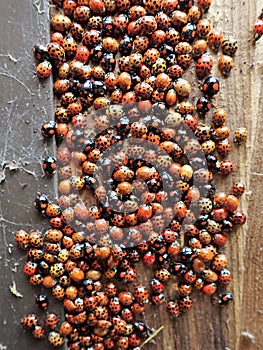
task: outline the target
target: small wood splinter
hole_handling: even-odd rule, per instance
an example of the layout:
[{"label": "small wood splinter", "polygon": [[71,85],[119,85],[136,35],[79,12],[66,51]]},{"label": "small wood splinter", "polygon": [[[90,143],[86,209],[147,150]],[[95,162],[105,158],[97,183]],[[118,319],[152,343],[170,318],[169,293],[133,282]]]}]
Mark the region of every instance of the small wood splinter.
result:
[{"label": "small wood splinter", "polygon": [[140,348],[141,350],[144,346],[145,345],[148,343],[159,334],[159,331],[160,333],[163,329],[164,327],[163,325],[159,328],[149,337],[141,344]]}]

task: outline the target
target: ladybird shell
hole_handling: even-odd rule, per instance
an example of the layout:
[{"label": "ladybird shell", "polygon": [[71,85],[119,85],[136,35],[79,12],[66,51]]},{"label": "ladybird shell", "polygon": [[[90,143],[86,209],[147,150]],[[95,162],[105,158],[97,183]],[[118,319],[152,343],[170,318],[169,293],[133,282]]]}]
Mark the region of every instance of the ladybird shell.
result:
[{"label": "ladybird shell", "polygon": [[71,26],[71,22],[70,18],[62,14],[55,14],[51,19],[51,24],[54,30],[57,31],[62,32],[62,33],[68,30],[69,30],[70,26]]},{"label": "ladybird shell", "polygon": [[191,91],[191,87],[190,83],[186,80],[182,78],[180,78],[176,80],[174,84],[174,88],[177,94],[181,96],[185,97],[189,95]]}]

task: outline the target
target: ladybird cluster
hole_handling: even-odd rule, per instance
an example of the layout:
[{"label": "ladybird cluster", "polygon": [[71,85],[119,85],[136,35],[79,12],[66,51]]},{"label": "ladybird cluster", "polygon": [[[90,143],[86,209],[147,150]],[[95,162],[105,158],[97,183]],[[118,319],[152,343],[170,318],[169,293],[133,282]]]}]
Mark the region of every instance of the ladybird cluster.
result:
[{"label": "ladybird cluster", "polygon": [[[65,310],[65,319],[60,324],[56,314],[47,312],[45,326],[41,326],[37,314],[27,314],[22,319],[23,326],[32,331],[35,338],[42,339],[47,332],[48,341],[57,348],[67,341],[68,348],[74,350],[139,349],[150,329],[140,320],[149,302],[155,305],[165,304],[168,313],[174,317],[190,310],[193,302],[192,293],[196,289],[206,295],[216,296],[219,305],[227,305],[234,298],[225,289],[232,280],[227,257],[221,250],[231,232],[246,221],[246,215],[238,209],[240,196],[245,192],[245,184],[236,182],[230,195],[217,191],[213,183],[214,174],[229,175],[235,166],[227,157],[231,151],[230,128],[226,125],[227,111],[213,106],[213,98],[220,90],[219,78],[211,74],[213,66],[213,52],[223,51],[218,60],[218,67],[224,77],[233,69],[233,57],[237,49],[237,41],[232,37],[225,38],[220,30],[212,28],[205,15],[211,4],[209,0],[158,0],[52,0],[58,11],[51,19],[52,34],[50,44],[35,44],[33,50],[38,63],[36,71],[39,79],[45,79],[53,72],[56,102],[54,119],[42,124],[41,132],[45,140],[55,136],[58,146],[57,156],[46,156],[42,168],[48,176],[58,172],[58,201],[51,201],[45,193],[39,193],[34,201],[35,208],[49,219],[50,228],[46,232],[18,230],[15,237],[19,247],[26,250],[27,260],[23,268],[32,285],[40,285],[50,290],[53,297],[62,302]],[[188,99],[192,85],[183,75],[193,63],[202,94],[194,104]],[[139,282],[137,268],[141,264],[151,268],[152,276],[148,286]],[[247,128],[241,127],[235,131],[233,141],[238,146],[247,139]],[[36,302],[44,311],[49,306],[46,295],[38,295]],[[166,288],[170,279],[176,284],[171,296]],[[211,114],[211,123],[206,122]]]}]

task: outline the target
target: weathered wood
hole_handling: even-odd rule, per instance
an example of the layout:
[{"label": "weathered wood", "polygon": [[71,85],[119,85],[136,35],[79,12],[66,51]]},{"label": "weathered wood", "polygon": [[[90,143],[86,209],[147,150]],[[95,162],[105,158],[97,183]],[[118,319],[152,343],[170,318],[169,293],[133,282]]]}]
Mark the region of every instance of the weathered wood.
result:
[{"label": "weathered wood", "polygon": [[[194,294],[195,303],[191,312],[171,321],[162,307],[158,308],[149,306],[145,315],[146,323],[156,329],[164,324],[164,329],[156,338],[156,344],[146,345],[144,349],[193,350],[205,349],[222,350],[253,350],[262,348],[263,338],[261,328],[263,323],[262,296],[262,267],[263,263],[261,237],[262,211],[261,207],[263,166],[261,145],[263,132],[262,118],[263,110],[263,91],[262,87],[263,67],[263,38],[253,45],[253,24],[261,10],[262,1],[213,0],[208,16],[213,27],[221,28],[226,36],[232,34],[238,39],[239,48],[235,58],[235,66],[228,79],[222,78],[216,67],[216,58],[214,64],[213,72],[220,77],[221,90],[215,101],[215,106],[227,109],[229,116],[229,124],[232,130],[239,126],[246,126],[249,130],[249,139],[246,145],[234,146],[231,156],[236,165],[236,172],[231,176],[218,182],[218,188],[229,192],[234,181],[243,180],[247,187],[246,193],[241,201],[241,207],[248,215],[248,223],[230,235],[225,251],[229,257],[229,266],[233,274],[233,282],[228,290],[234,293],[235,300],[229,307],[223,308],[212,305],[209,299],[199,293]],[[18,170],[5,169],[6,180],[0,184],[1,203],[0,207],[1,231],[0,263],[1,273],[0,344],[12,350],[18,347],[22,350],[30,346],[34,349],[48,349],[47,343],[37,342],[19,326],[21,315],[29,310],[35,311],[34,296],[40,291],[30,287],[22,273],[24,257],[16,248],[12,248],[14,232],[19,228],[45,228],[48,224],[36,214],[32,204],[35,193],[49,184],[46,190],[53,194],[52,182],[47,182],[42,176],[40,161],[47,151],[39,133],[40,124],[52,114],[52,95],[50,84],[40,85],[34,74],[34,64],[31,53],[31,48],[36,41],[48,39],[49,23],[48,1],[25,1],[12,0],[0,3],[1,18],[0,27],[1,39],[0,58],[1,112],[0,127],[1,163],[10,164],[14,159],[18,165]],[[14,280],[18,289],[24,295],[24,299],[15,299],[8,289]],[[151,270],[142,270],[141,281],[149,281]],[[196,88],[191,95],[195,102],[199,92]],[[175,291],[171,290],[171,298]],[[63,311],[60,307],[61,316]]]}]

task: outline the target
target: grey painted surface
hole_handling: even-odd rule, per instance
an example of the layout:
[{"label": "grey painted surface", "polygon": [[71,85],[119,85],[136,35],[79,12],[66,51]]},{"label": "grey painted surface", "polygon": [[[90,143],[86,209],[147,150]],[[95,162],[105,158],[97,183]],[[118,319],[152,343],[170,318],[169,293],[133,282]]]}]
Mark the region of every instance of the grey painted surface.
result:
[{"label": "grey painted surface", "polygon": [[[0,294],[1,298],[0,311],[0,349],[12,350],[17,349],[23,350],[29,347],[33,349],[50,349],[46,340],[37,342],[28,331],[24,331],[20,324],[20,320],[23,314],[29,312],[37,312],[42,319],[46,313],[35,306],[35,297],[42,289],[31,286],[23,273],[23,265],[25,260],[25,253],[20,251],[14,243],[14,233],[19,229],[23,228],[27,230],[38,228],[44,230],[48,227],[47,220],[40,217],[32,205],[37,191],[48,192],[54,198],[53,179],[44,178],[41,166],[43,157],[52,152],[53,145],[44,143],[40,131],[43,122],[52,118],[52,84],[50,80],[41,85],[35,74],[35,64],[32,50],[32,46],[38,41],[47,42],[49,35],[49,15],[48,0],[11,0],[0,2],[1,19],[0,24],[1,41],[0,46],[0,177],[0,267],[1,273]],[[17,298],[8,290],[14,281],[23,298]],[[63,309],[61,305],[55,306],[60,314]]]}]

